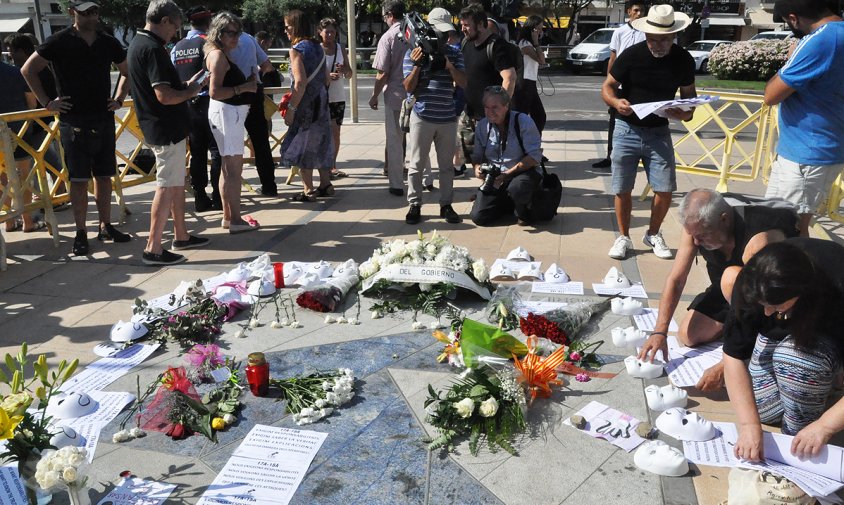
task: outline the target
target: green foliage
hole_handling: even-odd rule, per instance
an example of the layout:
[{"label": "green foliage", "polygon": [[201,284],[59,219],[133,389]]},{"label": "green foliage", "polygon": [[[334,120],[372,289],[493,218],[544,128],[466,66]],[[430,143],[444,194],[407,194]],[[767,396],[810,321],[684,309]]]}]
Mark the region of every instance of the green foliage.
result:
[{"label": "green foliage", "polygon": [[449,303],[448,299],[452,297],[456,289],[456,285],[449,283],[438,283],[431,285],[429,290],[425,291],[420,290],[418,284],[408,286],[403,290],[397,290],[393,282],[386,279],[380,279],[368,291],[368,295],[381,300],[371,306],[371,310],[380,312],[384,314],[407,310],[412,310],[416,313],[422,312],[438,319],[444,315],[451,319],[452,323],[462,320],[459,309]]},{"label": "green foliage", "polygon": [[[512,436],[525,430],[526,424],[523,409],[525,400],[523,390],[515,381],[511,375],[496,375],[494,371],[486,367],[471,369],[468,375],[455,381],[445,393],[444,397],[429,385],[427,398],[424,404],[428,414],[427,421],[437,428],[437,436],[423,439],[431,451],[441,449],[449,451],[454,449],[454,439],[459,436],[467,436],[471,453],[477,457],[481,440],[485,438],[491,453],[500,448],[515,456],[517,452],[511,443]],[[481,413],[481,403],[493,397],[498,402],[498,409],[492,416],[484,417]],[[471,415],[463,418],[458,411],[457,404],[468,399],[472,400],[474,406]]]},{"label": "green foliage", "polygon": [[244,0],[241,6],[244,19],[249,21],[273,24],[282,22],[284,14],[295,9],[299,9],[308,15],[312,24],[316,25],[323,17],[334,17],[341,25],[345,17],[345,2],[338,0],[321,1],[317,0]]}]

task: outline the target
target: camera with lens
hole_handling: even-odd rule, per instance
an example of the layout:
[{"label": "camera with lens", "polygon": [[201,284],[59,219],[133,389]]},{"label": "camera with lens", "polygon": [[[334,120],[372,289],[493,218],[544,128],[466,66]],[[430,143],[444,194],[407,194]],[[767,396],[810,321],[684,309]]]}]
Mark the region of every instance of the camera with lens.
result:
[{"label": "camera with lens", "polygon": [[445,40],[431,25],[424,20],[418,12],[413,11],[405,14],[401,29],[402,36],[411,48],[420,47],[424,53],[423,64],[430,57],[430,71],[442,70],[445,66],[446,61],[442,45]]},{"label": "camera with lens", "polygon": [[489,194],[496,193],[498,189],[495,183],[496,179],[502,174],[502,166],[495,164],[491,164],[483,163],[480,168],[481,172],[484,176],[483,182],[479,189],[482,193]]}]

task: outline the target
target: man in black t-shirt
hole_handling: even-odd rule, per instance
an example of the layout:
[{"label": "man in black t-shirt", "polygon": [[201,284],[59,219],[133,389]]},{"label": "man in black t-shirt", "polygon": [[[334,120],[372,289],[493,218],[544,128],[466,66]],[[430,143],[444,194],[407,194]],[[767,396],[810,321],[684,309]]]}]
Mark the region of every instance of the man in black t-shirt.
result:
[{"label": "man in black t-shirt", "polygon": [[[196,211],[221,210],[222,206],[218,183],[221,171],[222,160],[208,120],[208,109],[210,98],[206,87],[194,98],[188,101],[191,128],[189,133],[190,157],[190,173]],[[205,69],[203,46],[213,13],[204,6],[198,5],[187,10],[185,14],[190,22],[191,28],[186,37],[178,42],[171,51],[171,58],[182,81],[187,81],[198,72]],[[211,154],[210,180],[212,189],[212,197],[208,197],[206,190],[209,180],[207,161],[209,149]]]},{"label": "man in black t-shirt", "polygon": [[[28,59],[20,71],[38,100],[46,109],[59,113],[61,141],[71,184],[70,198],[77,230],[72,252],[78,256],[87,255],[89,250],[86,228],[86,218],[88,202],[87,190],[88,182],[93,175],[95,182],[95,198],[99,216],[98,241],[127,242],[130,236],[115,229],[110,222],[112,179],[116,172],[114,111],[120,108],[127,93],[127,87],[123,78],[119,83],[116,95],[112,96],[110,71],[113,63],[124,77],[127,71],[125,51],[115,38],[97,29],[99,8],[95,2],[82,0],[69,3],[74,24],[50,36]],[[56,98],[49,96],[40,74],[51,63],[56,79]]]},{"label": "man in black t-shirt", "polygon": [[[755,201],[739,195],[723,194],[707,189],[694,189],[687,194],[680,204],[679,211],[682,230],[680,245],[671,271],[665,281],[654,330],[640,352],[641,359],[653,359],[661,350],[664,360],[668,360],[667,334],[670,323],[698,253],[705,259],[711,286],[695,297],[680,324],[677,339],[683,345],[692,347],[714,341],[721,337],[729,309],[729,299],[736,276],[746,261],[767,244],[798,235],[796,207],[783,200]],[[697,385],[698,389],[709,391],[723,387],[723,365],[719,363],[706,371]]]},{"label": "man in black t-shirt", "polygon": [[676,34],[686,28],[691,21],[685,13],[675,13],[671,5],[654,5],[646,17],[631,22],[632,27],[645,33],[646,40],[630,47],[616,59],[602,87],[602,97],[606,104],[618,111],[618,122],[613,135],[612,172],[612,190],[615,195],[615,211],[620,233],[608,253],[611,258],[624,259],[633,247],[629,234],[633,190],[639,161],[643,163],[648,180],[654,192],[649,227],[642,241],[660,258],[669,259],[673,256],[661,234],[660,228],[671,203],[672,192],[676,189],[676,181],[674,153],[667,118],[690,120],[694,110],[667,109],[665,118],[652,114],[640,119],[632,110],[632,105],[673,99],[679,87],[681,98],[696,97],[694,82],[695,61],[686,50],[673,43]]},{"label": "man in black t-shirt", "polygon": [[486,11],[478,4],[471,4],[460,12],[461,27],[465,37],[462,50],[467,78],[467,83],[464,92],[466,100],[466,112],[460,117],[459,133],[466,161],[472,158],[476,122],[484,117],[483,97],[486,87],[500,84],[512,98],[514,92],[517,78],[515,68],[516,64],[508,42],[492,33],[488,28]]},{"label": "man in black t-shirt", "polygon": [[172,216],[174,227],[173,251],[206,246],[209,240],[189,234],[185,225],[184,196],[186,141],[190,125],[186,101],[198,95],[204,84],[205,79],[200,71],[186,82],[180,79],[164,43],[176,36],[182,22],[182,10],[171,0],[152,0],[147,10],[145,28],[138,31],[128,49],[129,77],[139,123],[144,139],[156,156],[156,192],[152,203],[149,238],[143,253],[143,262],[148,265],[170,265],[186,261],[184,256],[170,252],[162,247],[162,236],[168,214]]}]

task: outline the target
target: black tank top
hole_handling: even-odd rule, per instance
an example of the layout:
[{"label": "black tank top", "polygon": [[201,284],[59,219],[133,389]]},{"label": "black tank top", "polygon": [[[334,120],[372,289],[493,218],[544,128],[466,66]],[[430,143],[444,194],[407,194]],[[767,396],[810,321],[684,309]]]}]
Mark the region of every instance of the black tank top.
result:
[{"label": "black tank top", "polygon": [[[247,82],[247,79],[237,65],[232,62],[225,53],[223,53],[229,65],[229,69],[224,76],[222,85],[225,87],[230,87],[239,86]],[[222,102],[233,105],[250,105],[254,99],[254,93],[250,92],[243,92],[239,94],[224,100]]]}]

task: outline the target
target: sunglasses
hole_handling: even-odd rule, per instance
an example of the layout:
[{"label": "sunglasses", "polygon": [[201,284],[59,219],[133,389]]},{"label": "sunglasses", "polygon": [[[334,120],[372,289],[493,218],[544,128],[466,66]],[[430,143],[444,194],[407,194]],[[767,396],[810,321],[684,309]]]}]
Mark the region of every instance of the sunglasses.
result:
[{"label": "sunglasses", "polygon": [[84,17],[94,16],[99,14],[99,9],[95,7],[91,8],[87,9],[89,10],[81,11],[77,11],[78,14]]},{"label": "sunglasses", "polygon": [[235,36],[239,37],[241,35],[242,31],[238,30],[221,30],[221,32],[220,33],[224,35]]},{"label": "sunglasses", "polygon": [[498,85],[492,85],[494,86],[489,86],[485,88],[484,92],[494,92],[499,93],[505,91],[505,90],[502,86]]}]

